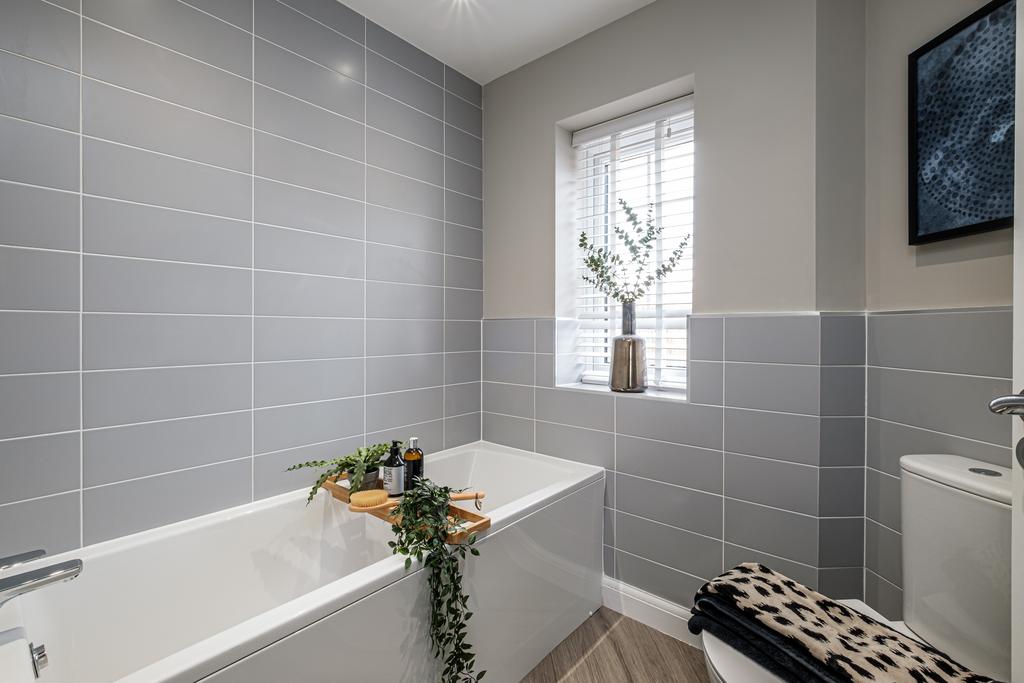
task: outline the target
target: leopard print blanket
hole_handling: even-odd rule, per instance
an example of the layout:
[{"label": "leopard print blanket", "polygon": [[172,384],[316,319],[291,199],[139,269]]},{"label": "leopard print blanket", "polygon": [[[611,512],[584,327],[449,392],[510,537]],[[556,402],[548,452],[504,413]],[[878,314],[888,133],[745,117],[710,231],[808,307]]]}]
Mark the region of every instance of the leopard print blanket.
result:
[{"label": "leopard print blanket", "polygon": [[973,673],[941,652],[822,595],[760,564],[748,563],[737,566],[704,585],[696,594],[690,630],[696,633],[706,629],[788,681],[908,683],[995,683],[992,678]]}]

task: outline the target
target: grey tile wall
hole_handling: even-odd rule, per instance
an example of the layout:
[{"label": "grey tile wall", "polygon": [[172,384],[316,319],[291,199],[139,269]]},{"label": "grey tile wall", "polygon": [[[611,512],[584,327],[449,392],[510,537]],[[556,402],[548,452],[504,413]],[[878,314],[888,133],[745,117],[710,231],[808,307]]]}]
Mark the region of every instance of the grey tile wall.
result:
[{"label": "grey tile wall", "polygon": [[950,452],[1005,466],[1010,462],[1010,424],[987,413],[987,400],[1010,391],[1012,313],[1004,308],[917,313],[703,316],[691,318],[688,399],[613,395],[599,387],[572,388],[574,322],[569,320],[485,320],[483,331],[484,439],[607,467],[605,567],[608,574],[688,606],[694,585],[741,561],[761,561],[835,597],[861,597],[888,617],[901,617],[902,583],[899,457],[910,453]]},{"label": "grey tile wall", "polygon": [[899,458],[907,453],[951,453],[1009,467],[1011,461],[1011,422],[988,413],[988,400],[1011,391],[1011,338],[1012,312],[1007,309],[968,310],[875,314],[867,315],[867,409],[865,499],[865,600],[888,617],[900,618],[902,609],[902,548]]},{"label": "grey tile wall", "polygon": [[[39,546],[57,552],[302,487],[309,476],[283,473],[289,463],[338,455],[366,441],[419,434],[429,450],[474,441],[481,435],[482,123],[480,86],[333,0],[152,0],[82,0],[80,14],[44,0],[9,0],[0,8],[0,322],[0,556]],[[488,392],[485,399],[516,415],[519,395]],[[516,372],[515,364],[496,364],[492,372]]]},{"label": "grey tile wall", "polygon": [[606,573],[680,604],[689,605],[694,590],[704,581],[741,561],[761,561],[841,597],[861,597],[863,570],[864,418],[864,316],[823,314],[782,316],[703,316],[690,318],[690,369],[687,401],[671,397],[613,395],[601,388],[566,388],[564,367],[572,368],[573,321],[545,319],[485,320],[483,327],[483,437],[492,441],[606,467],[609,471],[605,508]]}]

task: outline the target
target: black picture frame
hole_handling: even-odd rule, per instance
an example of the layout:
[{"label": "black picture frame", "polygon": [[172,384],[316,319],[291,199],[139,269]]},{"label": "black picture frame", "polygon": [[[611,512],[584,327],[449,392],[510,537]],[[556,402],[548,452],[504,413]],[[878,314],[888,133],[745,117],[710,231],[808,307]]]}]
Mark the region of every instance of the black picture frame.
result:
[{"label": "black picture frame", "polygon": [[[910,245],[919,245],[1011,227],[1013,223],[1013,208],[1007,215],[944,229],[922,231],[922,217],[920,213],[921,190],[919,184],[921,165],[919,145],[919,62],[965,30],[974,26],[1008,4],[1013,4],[1013,14],[1016,10],[1016,0],[993,0],[913,52],[908,57],[908,140],[909,146],[908,169],[908,204],[909,212],[908,239]],[[1009,97],[1012,103],[1013,94],[1012,90]],[[1009,83],[1013,82],[1012,72]],[[1012,53],[1009,62],[1013,63]],[[1013,171],[1011,162],[1011,181]],[[1012,203],[1012,188],[1010,195]]]}]

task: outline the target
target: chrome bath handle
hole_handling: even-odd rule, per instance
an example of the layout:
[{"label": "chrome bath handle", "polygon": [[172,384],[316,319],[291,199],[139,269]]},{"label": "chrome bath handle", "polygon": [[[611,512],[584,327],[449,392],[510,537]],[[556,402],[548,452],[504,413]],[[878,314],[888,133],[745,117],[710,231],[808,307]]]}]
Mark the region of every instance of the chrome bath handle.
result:
[{"label": "chrome bath handle", "polygon": [[81,560],[70,560],[64,562],[33,570],[0,579],[0,606],[18,596],[43,588],[52,584],[72,580],[82,572],[83,564]]},{"label": "chrome bath handle", "polygon": [[33,560],[37,559],[46,555],[46,550],[38,549],[6,557],[0,558],[0,572],[7,570]]},{"label": "chrome bath handle", "polygon": [[989,404],[989,411],[997,414],[1014,415],[1021,416],[1024,420],[1024,391],[1019,394],[999,397],[992,400]]}]

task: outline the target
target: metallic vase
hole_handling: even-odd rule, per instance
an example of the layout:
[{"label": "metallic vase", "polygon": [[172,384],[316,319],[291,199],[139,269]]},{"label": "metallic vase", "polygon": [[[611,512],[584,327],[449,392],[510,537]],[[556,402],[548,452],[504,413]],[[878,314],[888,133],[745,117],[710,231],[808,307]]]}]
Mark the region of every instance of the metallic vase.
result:
[{"label": "metallic vase", "polygon": [[645,391],[647,387],[645,340],[636,334],[635,302],[622,303],[622,335],[614,337],[610,378],[609,384],[612,391],[630,393],[640,393]]}]

